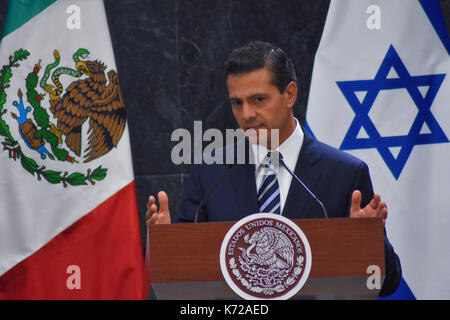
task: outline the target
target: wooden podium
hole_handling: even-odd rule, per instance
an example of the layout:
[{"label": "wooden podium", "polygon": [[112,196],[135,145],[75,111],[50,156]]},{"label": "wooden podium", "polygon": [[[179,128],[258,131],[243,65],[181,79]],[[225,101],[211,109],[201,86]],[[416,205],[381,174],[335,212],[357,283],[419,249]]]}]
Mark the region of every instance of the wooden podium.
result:
[{"label": "wooden podium", "polygon": [[[310,275],[304,286],[293,299],[376,299],[380,289],[369,289],[366,282],[371,274],[367,269],[371,265],[379,266],[381,270],[381,285],[385,275],[384,238],[382,219],[374,218],[338,218],[336,219],[321,219],[293,220],[305,234],[310,244],[312,255],[312,265]],[[151,226],[148,231],[149,262],[151,285],[158,299],[241,299],[228,286],[221,273],[219,255],[223,237],[235,222],[221,222],[219,223],[194,223]]]}]

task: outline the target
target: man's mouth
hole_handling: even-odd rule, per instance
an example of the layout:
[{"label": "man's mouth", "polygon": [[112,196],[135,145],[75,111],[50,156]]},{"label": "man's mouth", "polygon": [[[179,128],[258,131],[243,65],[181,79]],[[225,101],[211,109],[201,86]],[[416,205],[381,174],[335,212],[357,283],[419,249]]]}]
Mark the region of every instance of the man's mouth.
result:
[{"label": "man's mouth", "polygon": [[245,131],[245,135],[250,142],[252,143],[266,145],[268,144],[270,132],[268,128],[263,124],[258,124],[260,125],[255,125],[247,127]]}]

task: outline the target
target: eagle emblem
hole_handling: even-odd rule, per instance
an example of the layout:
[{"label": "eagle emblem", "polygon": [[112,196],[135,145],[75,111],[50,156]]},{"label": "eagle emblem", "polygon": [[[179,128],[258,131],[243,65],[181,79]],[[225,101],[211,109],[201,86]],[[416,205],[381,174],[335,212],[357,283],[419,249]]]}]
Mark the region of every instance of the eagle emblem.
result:
[{"label": "eagle emblem", "polygon": [[[41,82],[41,87],[51,94],[50,110],[57,120],[57,129],[65,138],[66,144],[77,156],[81,156],[82,125],[89,120],[89,132],[87,153],[84,162],[89,162],[105,154],[118,144],[125,127],[126,119],[124,104],[119,85],[117,73],[113,70],[108,71],[108,80],[105,74],[106,66],[99,61],[81,61],[76,57],[88,55],[88,51],[80,48],[74,56],[77,70],[76,76],[86,75],[86,78],[75,81],[70,84],[64,93],[60,98],[61,86],[57,77],[53,76],[54,87]],[[73,70],[66,68],[59,68],[57,75],[63,74],[60,70],[68,69],[67,75]],[[46,69],[46,74],[56,65],[50,64]],[[54,51],[55,63],[59,58],[59,53]]]},{"label": "eagle emblem", "polygon": [[240,220],[229,230],[222,243],[220,258],[222,274],[229,285],[237,294],[246,299],[287,299],[298,292],[308,277],[311,265],[311,252],[306,238],[298,226],[288,219],[278,215],[263,213],[251,215]]},{"label": "eagle emblem", "polygon": [[[17,99],[11,102],[11,117],[17,121],[19,135],[17,138],[7,123],[8,91],[14,68],[20,68],[20,62],[25,60],[31,55],[27,50],[19,49],[9,57],[9,63],[0,70],[0,137],[4,137],[3,149],[9,151],[9,158],[18,159],[24,168],[40,180],[44,179],[53,184],[61,183],[66,187],[70,185],[76,186],[103,180],[106,176],[107,169],[100,166],[94,169],[88,169],[86,173],[52,170],[47,168],[49,161],[59,161],[71,164],[88,163],[103,156],[118,146],[126,125],[126,113],[116,70],[107,70],[107,66],[100,61],[88,59],[89,51],[81,47],[72,55],[73,65],[69,63],[61,66],[61,56],[58,50],[54,50],[51,62],[42,68],[42,59],[36,61],[33,69],[27,75],[23,84],[17,91]],[[29,153],[37,152],[40,156],[41,161],[46,160],[46,165],[40,165]],[[88,126],[87,131],[83,130],[84,125]]]},{"label": "eagle emblem", "polygon": [[[268,266],[267,275],[273,275],[278,273],[282,270],[293,266],[294,263],[293,258],[294,254],[293,249],[293,245],[285,235],[272,227],[267,227],[256,232],[250,237],[249,234],[245,235],[244,241],[250,245],[247,249],[239,248],[242,252],[242,257],[247,264],[256,264],[262,266]],[[270,278],[265,279],[270,283]]]}]

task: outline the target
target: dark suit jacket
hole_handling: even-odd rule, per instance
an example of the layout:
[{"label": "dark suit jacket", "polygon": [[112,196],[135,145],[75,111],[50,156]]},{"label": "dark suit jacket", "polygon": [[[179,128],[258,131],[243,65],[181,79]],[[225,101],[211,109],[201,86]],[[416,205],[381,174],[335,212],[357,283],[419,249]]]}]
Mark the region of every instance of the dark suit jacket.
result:
[{"label": "dark suit jacket", "polygon": [[[348,217],[351,203],[351,195],[354,190],[360,190],[362,194],[362,207],[366,206],[373,196],[373,190],[368,168],[365,163],[351,155],[333,148],[314,139],[310,134],[303,130],[305,134],[303,143],[294,172],[322,202],[326,209],[329,218]],[[225,175],[199,212],[198,221],[236,221],[250,214],[258,212],[257,195],[255,176],[255,165],[246,160],[245,164],[235,164],[229,168]],[[199,204],[224,170],[224,165],[215,164],[209,165],[193,165],[180,207],[179,214],[174,220],[180,222],[192,222]],[[287,198],[283,210],[283,216],[293,219],[318,218],[324,218],[321,208],[302,186],[292,179]],[[401,278],[401,269],[399,260],[385,235],[386,277],[380,295],[390,295],[397,287]],[[236,156],[238,144],[232,147]],[[251,152],[247,152],[246,159],[251,159]],[[230,147],[225,147],[225,154],[231,151]],[[249,150],[248,143],[245,139],[245,150]]]}]

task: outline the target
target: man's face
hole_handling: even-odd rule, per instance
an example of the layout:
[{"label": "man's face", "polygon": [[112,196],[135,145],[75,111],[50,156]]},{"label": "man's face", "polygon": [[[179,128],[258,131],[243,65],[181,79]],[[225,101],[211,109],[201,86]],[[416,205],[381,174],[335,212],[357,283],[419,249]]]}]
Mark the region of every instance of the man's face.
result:
[{"label": "man's face", "polygon": [[[273,128],[278,130],[280,144],[286,140],[295,129],[295,121],[293,117],[292,108],[295,102],[297,93],[297,85],[292,81],[281,94],[278,87],[271,82],[271,74],[267,68],[262,68],[248,73],[228,76],[228,88],[229,96],[234,116],[240,127],[244,132],[250,129],[256,130],[256,141],[249,137],[251,142],[257,142],[266,146],[276,148],[278,145],[270,139]],[[265,136],[267,136],[267,142],[265,142]]]}]

